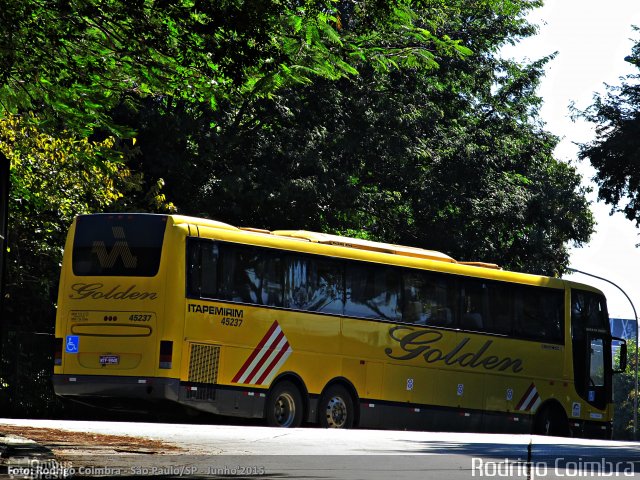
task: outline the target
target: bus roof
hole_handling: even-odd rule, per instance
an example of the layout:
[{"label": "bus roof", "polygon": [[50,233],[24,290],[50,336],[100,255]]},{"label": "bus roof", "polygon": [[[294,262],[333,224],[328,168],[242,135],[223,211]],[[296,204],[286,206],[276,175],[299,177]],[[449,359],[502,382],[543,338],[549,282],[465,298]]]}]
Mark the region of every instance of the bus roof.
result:
[{"label": "bus roof", "polygon": [[447,263],[501,270],[499,266],[493,263],[477,262],[460,262],[441,252],[437,251],[408,246],[392,244],[356,238],[323,233],[304,230],[277,230],[273,231],[251,227],[236,227],[226,223],[208,219],[176,215],[171,215],[175,224],[186,224],[226,230],[242,231],[251,234],[266,235],[270,237],[280,237],[305,241],[319,244],[336,246],[416,258],[439,261]]},{"label": "bus roof", "polygon": [[[247,236],[248,243],[254,243],[249,239],[253,237],[258,244],[268,243],[273,245],[273,241],[278,239],[320,245],[330,248],[343,248],[356,250],[365,253],[397,256],[401,264],[418,260],[424,260],[431,263],[431,267],[424,265],[428,269],[436,269],[459,274],[498,280],[559,288],[564,288],[565,281],[557,278],[513,271],[505,271],[497,264],[473,261],[459,261],[441,252],[425,249],[317,232],[302,230],[270,230],[248,227],[238,227],[222,222],[214,220],[188,216],[170,214],[165,216],[169,218],[175,226],[182,226],[186,228],[189,236],[201,236],[200,228],[225,231],[229,234]],[[130,215],[151,215],[149,214],[126,214]],[[385,264],[390,259],[384,260],[379,258]],[[435,267],[439,263],[443,267]],[[401,257],[406,260],[400,261]]]},{"label": "bus roof", "polygon": [[443,253],[435,251],[412,247],[372,241],[368,240],[315,232],[302,230],[291,231],[287,230],[277,230],[270,233],[274,235],[305,239],[311,242],[316,243],[354,248],[392,254],[408,256],[433,260],[438,260],[450,263],[457,263],[454,259]]}]

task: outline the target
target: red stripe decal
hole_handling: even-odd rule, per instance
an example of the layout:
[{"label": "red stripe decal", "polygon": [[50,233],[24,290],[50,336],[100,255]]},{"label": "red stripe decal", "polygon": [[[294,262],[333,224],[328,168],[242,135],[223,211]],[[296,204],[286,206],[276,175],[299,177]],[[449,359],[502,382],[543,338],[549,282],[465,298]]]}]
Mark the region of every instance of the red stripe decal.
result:
[{"label": "red stripe decal", "polygon": [[516,410],[522,410],[522,407],[524,403],[532,391],[535,387],[534,383],[532,383],[521,399],[516,407]]},{"label": "red stripe decal", "polygon": [[258,384],[262,384],[267,377],[271,372],[281,358],[286,352],[289,348],[288,340],[282,348],[274,358],[257,381],[252,383]]},{"label": "red stripe decal", "polygon": [[245,372],[245,371],[251,364],[260,351],[264,346],[269,338],[278,327],[277,321],[274,322],[267,333],[262,339],[245,362],[239,371],[236,375],[232,380],[232,383],[237,383],[242,376]]},{"label": "red stripe decal", "polygon": [[256,382],[252,381],[272,352],[279,343],[284,336],[284,332],[280,329],[273,341],[271,341],[266,350],[262,354],[260,358],[258,359],[258,363],[254,365],[252,369],[248,371],[246,381],[243,383],[255,384]]},{"label": "red stripe decal", "polygon": [[539,393],[538,395],[537,391],[531,400],[526,407],[526,410],[530,410],[538,399],[539,399]]}]

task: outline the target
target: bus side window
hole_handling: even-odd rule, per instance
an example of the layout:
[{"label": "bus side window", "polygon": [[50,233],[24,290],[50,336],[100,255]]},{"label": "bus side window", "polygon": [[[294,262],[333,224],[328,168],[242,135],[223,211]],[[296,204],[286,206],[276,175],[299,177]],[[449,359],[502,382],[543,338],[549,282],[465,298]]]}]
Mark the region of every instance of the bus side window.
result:
[{"label": "bus side window", "polygon": [[488,290],[487,286],[483,281],[471,279],[465,279],[463,282],[463,308],[461,318],[461,328],[478,331],[484,330],[484,320],[488,310]]},{"label": "bus side window", "polygon": [[401,277],[400,270],[396,268],[374,265],[360,265],[354,262],[347,264],[346,272],[346,292],[345,315],[369,318],[379,318],[397,322],[401,317]]},{"label": "bus side window", "polygon": [[517,321],[515,335],[527,339],[554,342],[562,341],[564,324],[563,319],[563,292],[559,291],[538,289],[521,286],[518,290],[516,298]]},{"label": "bus side window", "polygon": [[449,327],[454,326],[455,299],[453,279],[446,276],[422,271],[405,270],[403,273],[404,295],[405,302],[403,316],[403,321],[409,323]]},{"label": "bus side window", "polygon": [[298,310],[339,314],[343,314],[344,306],[344,281],[343,264],[337,260],[300,255],[289,255],[285,257],[284,276],[284,307]]},{"label": "bus side window", "polygon": [[[560,291],[541,292],[542,299],[540,307],[546,328],[547,337],[552,341],[557,341],[562,342],[564,338],[564,292]],[[607,327],[608,325],[608,318],[607,320]]]},{"label": "bus side window", "polygon": [[283,276],[281,259],[275,255],[256,248],[228,245],[223,245],[221,251],[220,298],[228,300],[259,305],[282,306]]},{"label": "bus side window", "polygon": [[538,296],[536,291],[528,288],[522,288],[519,293],[517,306],[518,310],[518,326],[517,333],[524,338],[536,338],[544,336],[544,327],[541,323],[541,319],[539,313]]},{"label": "bus side window", "polygon": [[201,242],[192,239],[188,239],[187,248],[187,294],[192,297],[199,298],[201,297],[201,272],[202,268],[201,259]]},{"label": "bus side window", "polygon": [[217,270],[218,248],[214,242],[202,242],[201,245],[202,249],[201,262],[201,297],[210,298],[215,298],[217,294]]},{"label": "bus side window", "polygon": [[496,282],[492,282],[487,284],[489,296],[489,310],[485,325],[484,330],[491,333],[506,334],[510,335],[515,318],[515,293],[512,285]]},{"label": "bus side window", "polygon": [[214,242],[200,240],[190,239],[188,244],[187,261],[187,285],[188,295],[197,298],[215,298],[217,294],[217,269],[218,247]]}]

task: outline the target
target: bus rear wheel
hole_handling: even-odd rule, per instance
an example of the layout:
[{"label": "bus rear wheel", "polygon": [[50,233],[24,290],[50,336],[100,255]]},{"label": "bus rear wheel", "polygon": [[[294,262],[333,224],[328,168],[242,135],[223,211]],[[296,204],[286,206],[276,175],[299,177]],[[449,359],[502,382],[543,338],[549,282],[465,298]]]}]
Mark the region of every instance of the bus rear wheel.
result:
[{"label": "bus rear wheel", "polygon": [[355,410],[353,400],[348,391],[342,385],[333,385],[325,392],[321,398],[319,406],[319,423],[324,428],[351,428],[354,423]]},{"label": "bus rear wheel", "polygon": [[569,427],[567,418],[561,408],[553,405],[547,405],[535,415],[533,433],[538,435],[553,436],[569,436]]},{"label": "bus rear wheel", "polygon": [[267,398],[265,416],[268,425],[274,427],[295,428],[300,426],[302,422],[303,414],[302,396],[298,388],[292,383],[288,381],[282,381],[273,387]]}]

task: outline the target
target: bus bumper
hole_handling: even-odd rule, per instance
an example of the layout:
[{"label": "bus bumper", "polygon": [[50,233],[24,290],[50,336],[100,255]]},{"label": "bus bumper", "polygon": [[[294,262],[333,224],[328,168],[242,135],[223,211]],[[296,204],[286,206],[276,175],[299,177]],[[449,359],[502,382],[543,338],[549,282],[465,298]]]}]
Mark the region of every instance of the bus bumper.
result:
[{"label": "bus bumper", "polygon": [[179,393],[179,380],[170,378],[146,377],[109,376],[81,375],[71,375],[53,374],[53,384],[55,393],[60,396],[80,400],[84,397],[102,397],[126,399],[161,400],[178,401]]},{"label": "bus bumper", "polygon": [[172,403],[184,405],[196,410],[214,414],[255,418],[263,418],[266,395],[265,391],[227,387],[218,385],[183,382],[176,378],[80,375],[53,374],[53,384],[56,395],[69,400],[111,410],[128,411],[151,410],[154,403]]},{"label": "bus bumper", "polygon": [[570,421],[571,436],[575,437],[584,438],[612,440],[613,427],[612,422],[579,421],[578,422]]}]

